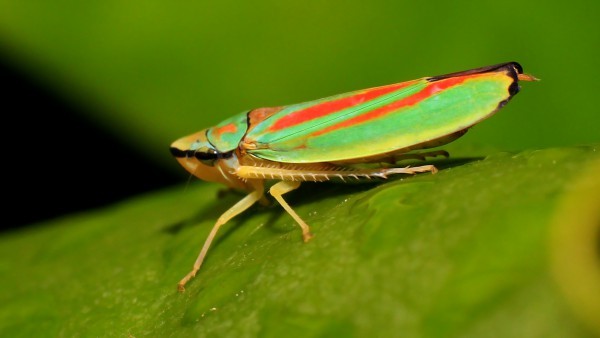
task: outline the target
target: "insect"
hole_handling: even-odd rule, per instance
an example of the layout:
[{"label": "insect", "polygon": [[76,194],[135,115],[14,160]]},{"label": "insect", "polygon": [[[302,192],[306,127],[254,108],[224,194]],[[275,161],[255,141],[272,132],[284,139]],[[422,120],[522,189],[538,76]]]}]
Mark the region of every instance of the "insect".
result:
[{"label": "insect", "polygon": [[[210,232],[192,269],[177,285],[182,292],[186,283],[196,275],[216,234],[221,226],[257,202],[268,204],[264,193],[266,181],[275,180],[269,192],[299,225],[305,242],[312,238],[309,227],[284,199],[283,195],[298,188],[303,181],[315,181],[386,178],[390,175],[427,172],[436,173],[434,165],[411,167],[389,166],[403,159],[439,155],[445,152],[419,152],[415,151],[444,145],[464,135],[468,129],[498,111],[520,90],[519,81],[535,81],[535,77],[523,73],[522,67],[515,61],[470,70],[356,91],[298,104],[249,110],[228,119],[215,126],[177,140],[170,146],[171,153],[186,170],[202,180],[222,183],[231,188],[247,191],[247,195],[220,216]],[[358,164],[370,164],[369,168],[359,167]]]}]

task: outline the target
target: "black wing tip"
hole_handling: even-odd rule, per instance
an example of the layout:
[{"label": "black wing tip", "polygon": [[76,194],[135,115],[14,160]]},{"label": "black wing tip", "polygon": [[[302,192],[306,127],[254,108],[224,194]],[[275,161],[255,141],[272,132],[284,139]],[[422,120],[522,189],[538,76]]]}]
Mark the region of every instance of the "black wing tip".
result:
[{"label": "black wing tip", "polygon": [[509,62],[504,65],[504,67],[509,67],[513,70],[508,72],[509,76],[513,79],[513,81],[509,86],[508,90],[509,94],[509,99],[511,98],[519,92],[521,87],[519,85],[519,74],[523,74],[523,69],[521,65],[517,62]]},{"label": "black wing tip", "polygon": [[523,67],[518,63],[519,62],[514,61],[506,63],[508,65],[512,65],[516,70],[518,75],[519,74],[523,74]]},{"label": "black wing tip", "polygon": [[521,88],[519,84],[519,74],[523,74],[523,68],[519,63],[515,62],[508,62],[502,66],[509,68],[508,75],[512,78],[512,82],[508,88],[509,97],[498,104],[498,109],[500,109],[506,105],[515,95],[519,93]]},{"label": "black wing tip", "polygon": [[508,69],[511,76],[517,80],[518,74],[523,74],[523,68],[518,62],[512,61],[511,62],[507,62],[488,66],[457,72],[441,75],[431,77],[427,78],[427,82],[433,82],[453,77],[471,75],[492,72],[496,72],[501,70]]}]

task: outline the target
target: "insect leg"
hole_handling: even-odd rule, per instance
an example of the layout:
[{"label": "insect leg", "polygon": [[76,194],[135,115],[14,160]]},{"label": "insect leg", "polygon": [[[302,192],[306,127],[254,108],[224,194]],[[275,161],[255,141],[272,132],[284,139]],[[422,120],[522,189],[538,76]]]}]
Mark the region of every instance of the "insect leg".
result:
[{"label": "insect leg", "polygon": [[286,193],[296,189],[300,186],[301,182],[297,181],[280,181],[274,185],[270,188],[269,192],[294,219],[298,223],[301,228],[304,242],[308,242],[313,236],[310,232],[310,228],[297,214],[289,205],[283,198],[282,195]]},{"label": "insect leg", "polygon": [[424,172],[430,172],[434,175],[438,171],[436,167],[432,165],[424,165],[422,166],[414,167],[392,168],[383,168],[375,170],[371,173],[371,176],[387,178],[387,175],[394,174],[414,174]]},{"label": "insect leg", "polygon": [[261,179],[265,177],[273,179],[279,177],[283,180],[272,187],[271,192],[277,193],[278,189],[284,189],[279,184],[285,185],[285,191],[278,194],[281,195],[296,188],[293,182],[308,181],[323,181],[333,179],[338,179],[343,181],[347,178],[361,179],[382,178],[386,178],[390,175],[397,174],[414,174],[424,172],[436,173],[437,169],[432,165],[426,165],[414,167],[380,167],[368,169],[360,169],[341,166],[337,166],[330,164],[323,164],[322,167],[299,169],[292,166],[290,170],[284,166],[277,168],[271,168],[248,166],[241,166],[237,169],[236,173],[239,177],[249,179]]},{"label": "insect leg", "polygon": [[178,284],[178,290],[182,293],[185,289],[185,284],[196,275],[202,265],[203,261],[210,246],[221,226],[225,224],[234,217],[247,209],[262,198],[264,194],[263,182],[253,183],[255,190],[246,196],[222,214],[218,219],[204,243],[197,259],[194,264],[192,269]]}]

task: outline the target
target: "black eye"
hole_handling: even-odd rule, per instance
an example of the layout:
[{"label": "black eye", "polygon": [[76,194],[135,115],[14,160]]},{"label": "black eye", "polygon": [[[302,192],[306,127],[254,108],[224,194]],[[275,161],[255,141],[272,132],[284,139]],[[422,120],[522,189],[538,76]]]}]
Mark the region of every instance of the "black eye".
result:
[{"label": "black eye", "polygon": [[216,150],[212,149],[208,149],[205,151],[195,151],[192,155],[201,161],[208,161],[215,160],[219,157],[219,153]]}]

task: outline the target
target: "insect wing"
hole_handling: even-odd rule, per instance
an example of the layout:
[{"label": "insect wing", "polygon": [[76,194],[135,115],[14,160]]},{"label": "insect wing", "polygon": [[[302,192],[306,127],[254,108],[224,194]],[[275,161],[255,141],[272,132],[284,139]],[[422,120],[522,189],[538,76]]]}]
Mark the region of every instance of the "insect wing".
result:
[{"label": "insect wing", "polygon": [[372,88],[334,96],[314,101],[287,106],[249,128],[244,141],[252,155],[274,161],[290,163],[306,163],[340,161],[382,154],[444,137],[465,129],[490,116],[507,102],[518,91],[517,76],[523,71],[518,63],[507,63],[462,72],[410,81],[387,86]]}]

